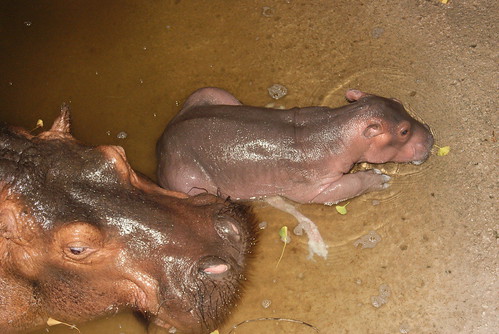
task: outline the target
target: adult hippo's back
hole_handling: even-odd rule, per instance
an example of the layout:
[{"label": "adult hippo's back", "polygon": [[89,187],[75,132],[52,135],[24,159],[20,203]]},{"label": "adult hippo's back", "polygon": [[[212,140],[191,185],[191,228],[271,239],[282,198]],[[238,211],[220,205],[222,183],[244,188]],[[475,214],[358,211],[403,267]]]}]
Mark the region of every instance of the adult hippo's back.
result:
[{"label": "adult hippo's back", "polygon": [[285,110],[262,108],[243,105],[229,93],[219,88],[203,88],[193,93],[186,101],[182,109],[167,126],[157,145],[159,182],[164,188],[195,194],[203,192],[218,193],[241,199],[278,195],[300,202],[335,203],[374,190],[386,188],[389,177],[374,170],[348,173],[354,164],[360,162],[380,163],[389,162],[403,162],[422,163],[428,156],[433,143],[433,137],[427,127],[410,116],[399,101],[368,94],[355,90],[348,90],[345,97],[353,102],[340,108],[316,107],[296,108]]}]

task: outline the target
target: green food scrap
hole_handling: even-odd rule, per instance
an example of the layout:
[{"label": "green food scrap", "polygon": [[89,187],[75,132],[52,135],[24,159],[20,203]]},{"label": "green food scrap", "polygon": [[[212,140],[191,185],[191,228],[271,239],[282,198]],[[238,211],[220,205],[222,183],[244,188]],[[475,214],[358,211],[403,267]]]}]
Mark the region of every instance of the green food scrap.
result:
[{"label": "green food scrap", "polygon": [[450,151],[450,146],[439,147],[437,146],[439,148],[437,152],[437,156],[443,156],[447,155]]},{"label": "green food scrap", "polygon": [[348,214],[347,213],[347,211],[346,206],[351,202],[346,203],[346,204],[342,206],[338,205],[335,206],[336,211],[341,214],[344,215]]},{"label": "green food scrap", "polygon": [[288,230],[287,226],[283,226],[279,231],[279,235],[280,237],[282,242],[287,243],[289,242]]},{"label": "green food scrap", "polygon": [[276,269],[277,268],[283,256],[286,246],[286,245],[290,240],[288,234],[288,230],[287,226],[283,226],[279,231],[279,235],[282,242],[284,243],[282,251],[278,261],[276,265]]}]

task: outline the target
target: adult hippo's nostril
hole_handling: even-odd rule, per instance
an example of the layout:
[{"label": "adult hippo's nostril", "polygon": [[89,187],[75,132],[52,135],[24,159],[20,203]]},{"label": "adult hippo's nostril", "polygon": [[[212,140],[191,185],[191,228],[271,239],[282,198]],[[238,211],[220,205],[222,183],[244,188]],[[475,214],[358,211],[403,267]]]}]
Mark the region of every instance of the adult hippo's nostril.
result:
[{"label": "adult hippo's nostril", "polygon": [[224,278],[229,273],[231,266],[225,261],[215,256],[208,256],[203,258],[199,261],[198,266],[199,272],[206,274],[210,277],[215,279],[220,278]]},{"label": "adult hippo's nostril", "polygon": [[219,236],[223,239],[228,240],[234,244],[241,242],[241,233],[240,229],[232,219],[223,216],[218,218],[215,224],[215,228]]}]

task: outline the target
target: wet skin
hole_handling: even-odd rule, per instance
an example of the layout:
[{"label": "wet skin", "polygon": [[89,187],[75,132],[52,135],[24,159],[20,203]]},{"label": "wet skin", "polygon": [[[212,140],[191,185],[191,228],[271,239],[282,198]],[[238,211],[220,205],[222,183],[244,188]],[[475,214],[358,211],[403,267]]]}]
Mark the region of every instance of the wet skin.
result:
[{"label": "wet skin", "polygon": [[247,207],[207,194],[190,197],[184,194],[162,189],[132,170],[121,147],[111,146],[90,147],[76,140],[70,134],[69,113],[65,108],[50,130],[34,136],[24,129],[0,125],[0,333],[24,331],[44,324],[49,317],[68,323],[81,322],[128,308],[141,312],[148,319],[165,328],[175,327],[189,333],[209,333],[223,321],[237,300],[246,276],[246,266],[255,238],[254,220]]},{"label": "wet skin", "polygon": [[193,93],[186,101],[182,109],[167,126],[157,145],[159,183],[165,188],[195,194],[205,191],[229,195],[233,198],[248,199],[266,196],[280,195],[298,202],[335,203],[367,192],[387,188],[390,177],[372,170],[353,173],[348,173],[355,163],[364,162],[376,163],[395,162],[410,162],[420,165],[428,156],[434,141],[428,127],[410,116],[399,101],[368,94],[357,90],[347,90],[346,97],[352,103],[339,108],[317,107],[295,108],[287,110],[270,109],[243,105],[231,94],[219,88],[203,88]]}]

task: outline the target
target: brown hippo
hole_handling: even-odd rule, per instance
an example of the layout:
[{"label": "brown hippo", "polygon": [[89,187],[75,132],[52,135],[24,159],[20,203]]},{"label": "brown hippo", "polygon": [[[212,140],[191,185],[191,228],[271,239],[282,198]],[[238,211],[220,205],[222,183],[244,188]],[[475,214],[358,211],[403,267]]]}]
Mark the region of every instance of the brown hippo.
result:
[{"label": "brown hippo", "polygon": [[71,137],[68,111],[64,108],[50,130],[35,136],[23,129],[0,125],[0,333],[19,332],[43,325],[49,317],[68,323],[77,323],[128,308],[141,312],[148,319],[165,328],[175,327],[187,333],[209,333],[222,322],[236,302],[246,275],[246,265],[255,237],[253,217],[246,207],[208,194],[189,197],[183,194],[162,189],[133,171],[127,161],[123,149],[116,146],[88,146]]},{"label": "brown hippo", "polygon": [[204,192],[221,193],[239,199],[249,199],[267,196],[278,195],[300,202],[335,203],[367,192],[387,188],[390,177],[375,170],[348,173],[354,164],[360,162],[383,163],[388,161],[422,163],[428,156],[434,141],[428,127],[410,116],[399,101],[368,94],[357,90],[347,90],[346,99],[354,102],[339,108],[317,107],[295,108],[287,110],[270,109],[243,105],[231,94],[219,88],[203,88],[193,93],[186,101],[182,109],[167,126],[157,145],[159,182],[163,187],[192,194]]}]

